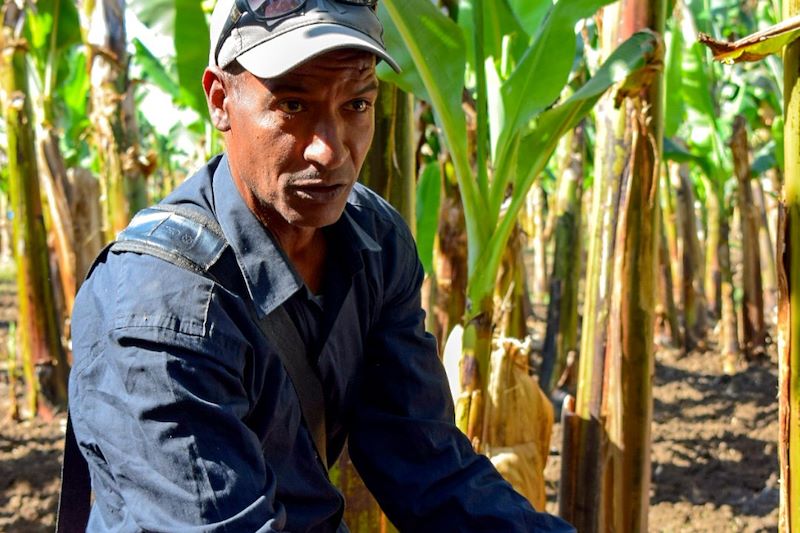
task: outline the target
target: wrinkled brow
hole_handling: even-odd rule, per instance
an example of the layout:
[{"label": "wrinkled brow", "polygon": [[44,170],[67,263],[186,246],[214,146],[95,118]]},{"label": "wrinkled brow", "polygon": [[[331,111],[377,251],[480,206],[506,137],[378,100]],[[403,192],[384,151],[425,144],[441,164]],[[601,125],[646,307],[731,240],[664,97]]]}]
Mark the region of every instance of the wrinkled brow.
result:
[{"label": "wrinkled brow", "polygon": [[[262,80],[265,86],[274,94],[306,94],[312,91],[307,86],[293,81],[275,80]],[[375,78],[367,82],[367,84],[354,91],[355,95],[360,96],[378,90],[379,84]]]}]

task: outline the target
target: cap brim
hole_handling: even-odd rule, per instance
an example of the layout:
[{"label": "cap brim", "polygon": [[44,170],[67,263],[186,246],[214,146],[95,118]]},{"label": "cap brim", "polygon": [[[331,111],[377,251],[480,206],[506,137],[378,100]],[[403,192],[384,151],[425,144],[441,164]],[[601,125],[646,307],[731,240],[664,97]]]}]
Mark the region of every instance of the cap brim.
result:
[{"label": "cap brim", "polygon": [[375,41],[360,31],[337,24],[316,24],[298,28],[262,43],[239,55],[236,59],[243,67],[254,75],[261,78],[274,78],[282,75],[299,65],[324,53],[338,49],[353,48],[373,53],[380,59],[385,60],[397,73],[401,70],[396,61]]}]

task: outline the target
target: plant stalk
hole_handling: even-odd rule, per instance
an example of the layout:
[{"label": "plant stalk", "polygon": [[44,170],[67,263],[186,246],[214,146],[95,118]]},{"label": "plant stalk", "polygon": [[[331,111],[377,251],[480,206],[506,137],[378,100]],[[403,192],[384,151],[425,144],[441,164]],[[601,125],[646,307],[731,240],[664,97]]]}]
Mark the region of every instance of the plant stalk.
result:
[{"label": "plant stalk", "polygon": [[7,0],[0,11],[3,20],[1,45],[2,49],[0,79],[7,135],[10,207],[13,217],[14,250],[17,266],[17,278],[20,340],[19,345],[28,390],[27,405],[31,415],[52,416],[53,409],[65,406],[68,367],[62,346],[50,273],[41,202],[32,109],[28,88],[27,45],[16,32],[24,25],[24,14],[13,1]]},{"label": "plant stalk", "polygon": [[[779,452],[781,469],[780,530],[785,533],[800,533],[800,480],[794,478],[800,473],[800,282],[800,187],[800,41],[796,40],[784,50],[785,143],[784,154],[785,160],[783,220],[779,232],[778,258],[780,287],[779,312],[779,411],[780,427]],[[800,0],[784,0],[784,19],[800,14]]]}]

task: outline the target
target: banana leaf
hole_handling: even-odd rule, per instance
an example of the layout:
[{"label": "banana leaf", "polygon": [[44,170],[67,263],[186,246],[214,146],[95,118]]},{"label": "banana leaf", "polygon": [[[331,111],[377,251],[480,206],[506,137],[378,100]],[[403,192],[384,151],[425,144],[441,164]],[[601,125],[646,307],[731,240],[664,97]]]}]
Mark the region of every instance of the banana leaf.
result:
[{"label": "banana leaf", "polygon": [[27,21],[25,28],[25,34],[30,46],[29,52],[33,58],[39,78],[46,83],[45,91],[49,94],[70,73],[67,68],[59,70],[59,56],[72,47],[81,43],[79,14],[74,2],[69,0],[38,0],[35,5],[31,5],[26,13]]},{"label": "banana leaf", "polygon": [[174,38],[176,53],[176,61],[182,101],[197,111],[200,116],[204,117],[208,111],[204,92],[201,81],[204,70],[208,64],[209,50],[209,42],[208,37],[209,31],[205,16],[200,3],[196,0],[175,0],[175,14],[176,20],[181,22],[175,24]]},{"label": "banana leaf", "polygon": [[[379,16],[384,24],[386,44],[390,52],[404,70],[399,74],[389,73],[385,66],[379,70],[382,79],[395,82],[402,88],[428,100],[433,108],[452,158],[461,193],[465,212],[468,241],[478,243],[484,241],[487,230],[486,226],[480,224],[480,214],[485,204],[479,193],[473,173],[470,167],[466,131],[466,122],[461,105],[466,64],[465,45],[462,33],[454,21],[445,16],[428,0],[386,0],[379,3]],[[475,248],[470,249],[470,264],[474,264]]]},{"label": "banana leaf", "polygon": [[760,60],[771,54],[779,54],[784,47],[800,37],[800,16],[795,16],[765,29],[733,42],[729,42],[718,40],[704,33],[699,34],[699,41],[710,48],[714,55],[714,59],[727,64],[731,64],[744,61],[751,62]]},{"label": "banana leaf", "polygon": [[526,135],[520,144],[519,157],[525,157],[528,163],[519,165],[529,169],[528,173],[517,177],[509,205],[478,261],[482,268],[471,273],[468,289],[469,298],[473,301],[479,301],[486,295],[492,292],[503,251],[528,191],[536,178],[541,173],[557,146],[558,141],[563,134],[572,129],[588,114],[602,95],[612,86],[655,61],[662,60],[658,56],[661,51],[657,34],[647,31],[641,31],[632,36],[618,47],[589,81],[564,102],[540,115],[532,132]]},{"label": "banana leaf", "polygon": [[438,164],[434,162],[428,164],[421,170],[416,192],[416,238],[419,256],[425,271],[429,275],[434,272],[433,263],[433,253],[435,237],[438,230],[439,212],[441,200],[441,172]]}]

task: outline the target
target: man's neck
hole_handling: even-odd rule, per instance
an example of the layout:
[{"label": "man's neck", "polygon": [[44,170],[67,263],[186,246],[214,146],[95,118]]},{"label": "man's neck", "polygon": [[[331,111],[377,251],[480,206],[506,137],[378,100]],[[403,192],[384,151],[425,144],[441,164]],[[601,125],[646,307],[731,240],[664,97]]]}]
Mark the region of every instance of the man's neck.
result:
[{"label": "man's neck", "polygon": [[317,228],[300,228],[291,226],[280,232],[270,228],[278,244],[287,256],[310,290],[315,294],[319,293],[322,285],[325,261],[327,254],[327,241],[322,230]]}]

